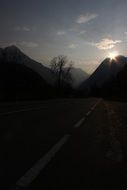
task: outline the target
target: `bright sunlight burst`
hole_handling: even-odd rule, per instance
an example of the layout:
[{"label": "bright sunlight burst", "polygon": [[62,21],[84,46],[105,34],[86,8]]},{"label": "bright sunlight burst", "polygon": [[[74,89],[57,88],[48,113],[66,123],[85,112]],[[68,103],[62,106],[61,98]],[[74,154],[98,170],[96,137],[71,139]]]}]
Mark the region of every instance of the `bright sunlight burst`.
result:
[{"label": "bright sunlight burst", "polygon": [[116,52],[110,52],[108,56],[108,57],[112,60],[116,58],[117,55],[118,57],[118,52],[114,51]]}]

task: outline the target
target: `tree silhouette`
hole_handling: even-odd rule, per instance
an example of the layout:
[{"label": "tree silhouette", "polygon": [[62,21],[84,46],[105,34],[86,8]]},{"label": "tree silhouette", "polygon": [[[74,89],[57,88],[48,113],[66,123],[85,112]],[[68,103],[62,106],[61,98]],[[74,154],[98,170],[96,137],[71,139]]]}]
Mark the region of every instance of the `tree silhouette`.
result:
[{"label": "tree silhouette", "polygon": [[72,67],[73,69],[73,65],[72,61],[68,61],[67,57],[62,55],[58,55],[60,56],[55,57],[51,60],[50,67],[53,74],[54,77],[55,75],[56,80],[56,84],[59,89],[60,89],[67,86],[71,85],[72,81],[71,72],[70,74]]}]

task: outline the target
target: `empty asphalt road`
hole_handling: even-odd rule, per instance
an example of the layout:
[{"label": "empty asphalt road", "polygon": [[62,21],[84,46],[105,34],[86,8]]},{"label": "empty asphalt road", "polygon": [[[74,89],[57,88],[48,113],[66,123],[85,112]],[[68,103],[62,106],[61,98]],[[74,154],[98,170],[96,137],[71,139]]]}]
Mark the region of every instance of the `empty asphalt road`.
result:
[{"label": "empty asphalt road", "polygon": [[123,187],[127,186],[127,165],[126,161],[127,155],[127,118],[126,120],[127,107],[127,103],[111,102],[102,100],[102,99],[91,98],[89,99],[75,99],[53,100],[36,102],[8,103],[4,103],[0,105],[0,148],[1,152],[0,161],[0,189],[11,189],[43,190],[87,189],[123,189]]}]

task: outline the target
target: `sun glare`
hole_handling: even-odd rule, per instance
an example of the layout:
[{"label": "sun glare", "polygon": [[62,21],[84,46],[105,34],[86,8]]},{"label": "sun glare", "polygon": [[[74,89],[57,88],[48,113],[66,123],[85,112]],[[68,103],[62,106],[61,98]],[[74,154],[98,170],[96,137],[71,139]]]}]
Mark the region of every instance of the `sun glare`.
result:
[{"label": "sun glare", "polygon": [[116,58],[117,55],[118,57],[118,52],[110,52],[108,57],[112,60]]}]

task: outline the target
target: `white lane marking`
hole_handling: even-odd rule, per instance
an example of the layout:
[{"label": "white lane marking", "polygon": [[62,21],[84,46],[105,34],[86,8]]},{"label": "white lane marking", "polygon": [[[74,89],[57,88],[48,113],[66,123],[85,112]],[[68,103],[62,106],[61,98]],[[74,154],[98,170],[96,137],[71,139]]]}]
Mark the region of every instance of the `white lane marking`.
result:
[{"label": "white lane marking", "polygon": [[12,189],[13,190],[17,189],[21,190],[20,189],[28,187],[31,183],[39,174],[47,165],[56,154],[69,139],[71,135],[68,134],[66,135],[55,145],[53,147],[47,154],[43,157],[30,169],[26,172],[24,176],[23,176],[17,181],[15,185]]},{"label": "white lane marking", "polygon": [[74,126],[74,128],[77,128],[81,126],[85,120],[87,118],[84,117],[78,121]]},{"label": "white lane marking", "polygon": [[[31,183],[39,174],[47,165],[56,154],[69,139],[71,135],[68,134],[64,136],[50,151],[43,157],[30,169],[26,172],[24,176],[23,176],[17,181],[15,185],[12,189],[12,190],[16,190],[16,189],[20,190],[20,189],[28,187]],[[80,127],[83,122],[85,121],[86,117],[83,117],[79,122],[74,125],[75,129],[76,128]],[[23,111],[29,111],[30,109],[28,110],[22,110],[14,112],[8,112],[10,115],[10,113],[14,113],[18,112],[16,113]],[[95,109],[95,108],[100,101],[100,99],[94,106],[93,108]],[[35,110],[34,108],[33,110]],[[5,114],[7,114],[6,112]]]},{"label": "white lane marking", "polygon": [[92,107],[91,106],[91,111],[95,110],[95,109],[97,106],[101,101],[101,100],[102,99],[98,100],[96,104]]},{"label": "white lane marking", "polygon": [[0,115],[8,115],[16,113],[25,112],[30,111],[39,110],[47,108],[48,107],[41,107],[37,108],[32,108],[26,109],[16,110],[8,112],[0,113]]},{"label": "white lane marking", "polygon": [[86,116],[89,116],[92,112],[93,111],[88,111],[86,114]]},{"label": "white lane marking", "polygon": [[98,100],[100,101],[96,101],[98,102],[92,107],[91,108],[86,114],[86,116],[80,119],[74,126],[74,128],[77,128],[81,126],[86,119],[86,117],[88,117],[96,107],[100,102],[102,100]]}]

